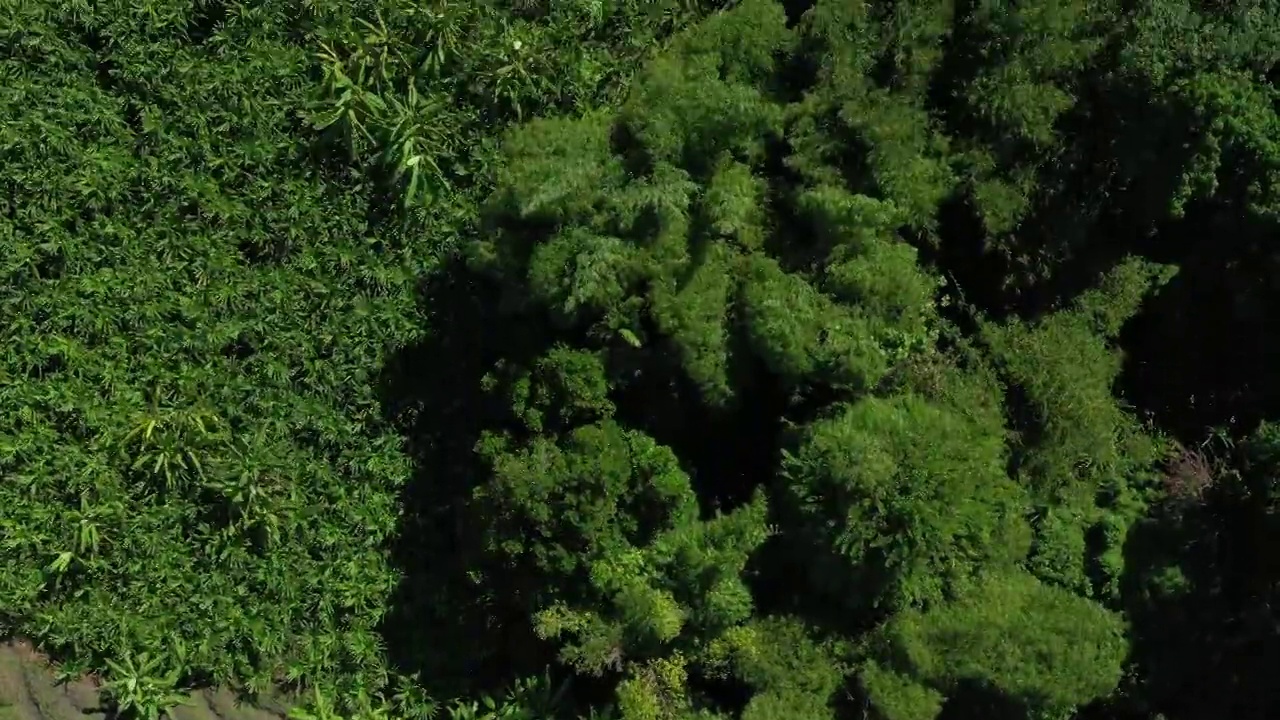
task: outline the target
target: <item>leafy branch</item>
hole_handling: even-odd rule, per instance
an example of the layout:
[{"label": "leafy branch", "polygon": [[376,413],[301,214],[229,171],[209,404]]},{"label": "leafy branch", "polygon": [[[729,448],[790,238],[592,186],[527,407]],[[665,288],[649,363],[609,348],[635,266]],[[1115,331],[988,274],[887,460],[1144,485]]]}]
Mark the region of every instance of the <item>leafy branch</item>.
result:
[{"label": "leafy branch", "polygon": [[170,710],[188,702],[187,694],[177,689],[177,683],[181,676],[181,667],[160,674],[162,663],[160,658],[142,652],[137,657],[128,654],[119,662],[108,659],[107,664],[110,669],[110,679],[103,687],[104,694],[121,715],[139,720],[158,720],[161,715],[167,715]]}]

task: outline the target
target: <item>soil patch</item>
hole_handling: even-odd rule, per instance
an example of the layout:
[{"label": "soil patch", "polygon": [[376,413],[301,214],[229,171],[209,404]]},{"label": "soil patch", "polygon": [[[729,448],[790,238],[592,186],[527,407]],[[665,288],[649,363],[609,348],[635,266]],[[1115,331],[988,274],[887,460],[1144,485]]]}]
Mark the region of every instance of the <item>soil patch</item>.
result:
[{"label": "soil patch", "polygon": [[[111,713],[104,703],[99,679],[89,675],[60,683],[54,667],[26,641],[12,640],[0,645],[0,720],[111,720]],[[171,720],[282,720],[287,714],[287,705],[279,699],[261,698],[258,703],[244,703],[233,690],[226,688],[212,688],[190,691],[186,704],[170,710]]]}]

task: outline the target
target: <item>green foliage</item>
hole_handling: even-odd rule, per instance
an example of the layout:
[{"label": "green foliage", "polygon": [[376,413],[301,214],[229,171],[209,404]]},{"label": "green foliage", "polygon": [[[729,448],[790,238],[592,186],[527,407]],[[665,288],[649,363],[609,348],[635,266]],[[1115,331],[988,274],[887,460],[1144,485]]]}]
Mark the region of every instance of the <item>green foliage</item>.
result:
[{"label": "green foliage", "polygon": [[1085,316],[1060,312],[1033,326],[1015,324],[990,330],[991,345],[1006,360],[1008,377],[1025,391],[1030,408],[1039,424],[1032,449],[1028,451],[1020,469],[1026,485],[1044,500],[1074,490],[1080,483],[1108,472],[1119,459],[1117,434],[1126,421],[1111,394],[1111,387],[1120,370],[1120,360],[1091,329]]},{"label": "green foliage", "polygon": [[[1023,440],[1016,459],[1019,479],[1031,491],[1039,513],[1036,544],[1031,567],[1042,578],[1085,593],[1102,592],[1115,597],[1123,568],[1122,549],[1128,526],[1144,513],[1157,463],[1163,459],[1162,441],[1148,434],[1115,400],[1112,391],[1122,360],[1107,343],[1137,309],[1149,287],[1170,278],[1167,269],[1134,260],[1117,266],[1094,288],[1080,296],[1071,309],[1055,313],[1031,325],[1019,323],[989,327],[986,334],[1008,380],[1024,394]],[[1102,547],[1089,549],[1086,538],[1090,532],[1103,534]]]},{"label": "green foliage", "polygon": [[750,594],[740,578],[749,555],[767,538],[764,503],[760,498],[755,503],[705,522],[687,518],[682,523],[656,536],[647,546],[617,546],[590,563],[589,574],[596,599],[581,610],[558,603],[537,616],[538,633],[545,638],[567,636],[574,641],[566,646],[561,656],[580,670],[598,674],[607,666],[654,657],[662,647],[673,645],[692,648],[749,618],[753,610]]},{"label": "green foliage", "polygon": [[687,678],[683,660],[678,656],[670,660],[657,660],[637,670],[619,685],[618,704],[622,720],[676,720],[689,717],[689,702],[684,688]]},{"label": "green foliage", "polygon": [[[1060,713],[1110,693],[1119,682],[1126,651],[1123,622],[1118,615],[1062,590],[1043,585],[1029,575],[1018,573],[986,578],[955,602],[925,612],[911,611],[898,615],[885,629],[888,656],[904,673],[945,694],[963,681],[978,682],[1024,704],[1031,712]],[[869,680],[873,704],[884,704],[889,718],[929,717],[930,693],[885,676],[886,670],[873,666]],[[883,701],[876,697],[876,692],[884,692]]]},{"label": "green foliage", "polygon": [[474,219],[474,203],[490,185],[495,140],[510,123],[559,111],[581,110],[616,98],[625,87],[635,64],[673,30],[712,9],[709,3],[585,2],[556,4],[520,3],[520,13],[502,3],[462,3],[440,0],[424,3],[380,0],[319,32],[317,56],[325,77],[310,95],[306,115],[312,126],[323,133],[325,147],[341,148],[355,169],[396,200],[404,214],[422,219],[445,238],[453,238]]},{"label": "green foliage", "polygon": [[816,640],[814,632],[795,617],[767,616],[732,629],[709,645],[705,660],[712,675],[736,677],[756,691],[744,712],[744,717],[760,720],[785,717],[808,718],[827,718],[831,716],[829,701],[841,684],[847,669],[841,659],[844,650],[839,643]]},{"label": "green foliage", "polygon": [[187,700],[186,694],[175,690],[182,668],[174,668],[158,678],[155,674],[160,670],[161,662],[160,658],[151,658],[144,653],[137,658],[127,657],[120,663],[110,660],[106,661],[112,672],[112,678],[104,687],[104,691],[117,712],[125,716],[156,720]]},{"label": "green foliage", "polygon": [[[511,313],[551,321],[552,339],[595,359],[581,371],[594,399],[574,429],[526,421],[529,439],[498,432],[483,444],[495,479],[477,499],[504,522],[493,526],[507,556],[533,553],[548,604],[538,615],[539,635],[563,640],[562,658],[585,673],[628,667],[639,673],[621,686],[625,714],[673,718],[699,707],[651,664],[687,662],[753,687],[746,716],[765,718],[791,712],[823,717],[840,676],[803,684],[834,659],[815,648],[783,673],[755,664],[797,641],[752,623],[753,600],[740,579],[748,557],[765,538],[762,501],[707,521],[695,510],[645,534],[633,530],[623,491],[651,472],[633,459],[638,435],[622,423],[662,414],[663,398],[628,396],[633,386],[668,392],[642,378],[675,370],[697,390],[695,402],[717,413],[749,412],[742,391],[773,382],[788,400],[780,425],[796,425],[796,440],[768,490],[785,500],[775,514],[789,523],[790,562],[807,577],[806,590],[848,614],[842,629],[961,611],[987,581],[1009,578],[1007,605],[1087,619],[1093,633],[1113,628],[1101,607],[1019,574],[1025,562],[1041,576],[1088,596],[1099,564],[1114,596],[1124,531],[1145,506],[1137,489],[1159,452],[1117,404],[1110,389],[1120,365],[1105,343],[1139,306],[1150,280],[1168,277],[1137,263],[1122,264],[1074,310],[1034,323],[984,324],[983,343],[939,351],[943,327],[934,301],[943,285],[904,236],[937,243],[940,206],[964,187],[956,171],[986,157],[988,176],[1004,178],[1024,160],[999,142],[1051,146],[1054,119],[1066,109],[1060,97],[1037,86],[1077,72],[1096,49],[1076,7],[1026,14],[1011,28],[983,19],[1006,64],[988,82],[1023,72],[1026,84],[972,112],[989,125],[956,150],[923,103],[919,79],[881,87],[844,43],[863,43],[926,75],[943,60],[912,44],[946,34],[938,24],[873,33],[873,17],[819,3],[793,31],[773,3],[750,2],[682,34],[639,72],[621,109],[531,122],[507,135],[498,186],[487,207],[486,233],[471,248],[471,259],[501,284]],[[899,714],[935,715],[950,681],[921,665],[885,671],[869,684],[906,692]],[[1059,710],[1106,692],[1096,678],[1041,703],[1000,668],[970,672],[976,680],[1000,676],[1000,691]],[[707,481],[696,461],[655,444],[690,509]],[[791,52],[820,57],[809,94],[792,103],[778,86]],[[1009,446],[1005,385],[1029,396],[1037,433]],[[1033,59],[1024,26],[1057,34],[1053,57]],[[1051,658],[1027,657],[1029,678],[1064,672]],[[1101,455],[1087,484],[1075,475],[1082,450]],[[742,524],[717,556],[713,528]],[[1096,527],[1110,534],[1099,558],[1084,536]],[[535,382],[515,394],[517,416],[539,392]],[[1099,677],[1112,678],[1121,659],[1108,649]],[[1043,94],[1043,110],[1025,107],[1018,93]],[[754,54],[735,38],[761,36]]]},{"label": "green foliage", "polygon": [[203,45],[181,38],[184,27],[201,23],[197,5],[107,3],[85,12],[10,4],[4,13],[3,172],[11,209],[0,222],[4,357],[0,364],[0,517],[6,561],[0,625],[64,652],[80,666],[109,668],[121,708],[149,715],[161,711],[165,693],[129,664],[147,656],[176,680],[195,676],[264,686],[277,677],[312,683],[354,667],[376,686],[381,662],[377,625],[397,576],[379,547],[396,529],[395,498],[410,469],[397,440],[376,428],[377,398],[370,377],[388,347],[418,334],[412,278],[425,262],[415,238],[369,225],[363,216],[368,194],[351,183],[330,182],[296,160],[310,138],[296,133],[294,118],[310,82],[309,37],[301,28],[335,9],[317,6],[300,15],[282,3],[232,9]]},{"label": "green foliage", "polygon": [[[89,10],[22,2],[0,10],[5,115],[0,138],[6,194],[0,232],[6,358],[1,365],[0,518],[8,569],[0,582],[5,632],[25,633],[85,668],[121,664],[110,674],[121,710],[151,715],[164,709],[165,691],[131,670],[130,657],[148,657],[176,680],[194,677],[264,686],[274,680],[316,684],[353,676],[375,691],[386,675],[378,627],[398,576],[381,549],[397,527],[397,495],[411,471],[397,438],[380,425],[374,373],[393,347],[413,341],[421,332],[414,277],[432,267],[436,253],[477,211],[466,184],[486,168],[485,141],[495,125],[557,102],[543,97],[547,80],[572,66],[578,73],[563,102],[602,96],[655,38],[670,31],[637,4],[593,18],[570,14],[515,22],[498,6],[387,3],[238,5],[109,3]],[[366,212],[391,190],[409,212],[400,228],[377,225]],[[590,38],[577,59],[537,49],[583,34]],[[334,140],[342,147],[355,171],[335,174],[322,153]],[[315,138],[298,116],[320,131],[320,152],[306,157]],[[574,375],[560,393],[575,395]]]},{"label": "green foliage", "polygon": [[[1276,88],[1262,77],[1276,63],[1275,16],[1264,4],[1242,3],[1222,13],[1207,13],[1186,2],[1164,2],[1134,13],[1118,71],[1127,79],[1147,86],[1158,104],[1154,119],[1161,132],[1186,137],[1186,148],[1169,159],[1181,164],[1150,183],[1161,185],[1167,205],[1158,209],[1180,217],[1190,201],[1217,197],[1240,203],[1245,210],[1275,218],[1276,144],[1279,128],[1273,106]],[[1125,158],[1128,172],[1136,170],[1133,154]],[[1153,152],[1145,142],[1141,152]]]},{"label": "green foliage", "polygon": [[[642,544],[655,534],[697,518],[696,500],[673,454],[641,433],[625,430],[609,419],[601,422],[576,428],[561,440],[538,436],[525,448],[509,448],[499,437],[488,437],[481,450],[493,465],[493,477],[476,492],[493,511],[492,521],[502,524],[489,532],[492,541],[510,555],[530,554],[539,568],[567,576],[600,554],[628,544]],[[549,538],[551,543],[537,541],[537,537]],[[510,532],[498,529],[509,524]],[[528,525],[533,534],[522,531]]]},{"label": "green foliage", "polygon": [[[1270,0],[1198,3],[873,1],[276,2],[29,2],[0,6],[0,517],[0,632],[28,637],[76,670],[98,671],[114,710],[156,720],[199,683],[309,690],[294,719],[621,717],[625,720],[830,720],[859,700],[873,717],[913,720],[1001,708],[1030,717],[1066,717],[1092,701],[1123,704],[1138,715],[1177,711],[1195,658],[1221,658],[1233,631],[1269,657],[1275,569],[1244,550],[1274,544],[1276,428],[1265,422],[1236,450],[1211,461],[1168,428],[1138,420],[1132,336],[1184,322],[1198,292],[1223,287],[1225,323],[1269,308],[1270,238],[1279,219],[1278,10]],[[1271,697],[1226,662],[1206,675],[1242,695]],[[502,697],[495,681],[558,660],[565,679],[524,678]],[[442,685],[474,675],[474,698],[434,701]],[[1154,629],[1182,616],[1206,620],[1168,641]],[[1240,427],[1275,414],[1260,370],[1259,408]],[[449,647],[453,621],[485,648]],[[1231,341],[1241,356],[1266,337]]]},{"label": "green foliage", "polygon": [[933,720],[941,714],[945,697],[935,689],[915,682],[909,677],[884,668],[874,661],[868,661],[860,671],[861,685],[874,706],[875,716],[884,720]]},{"label": "green foliage", "polygon": [[[747,80],[766,86],[773,55],[752,55],[734,43],[713,53],[721,33],[765,33],[770,48],[786,47],[784,17],[772,3],[752,2],[678,37],[671,51],[646,67],[633,85],[629,100],[613,118],[597,113],[583,118],[534,121],[507,138],[499,187],[490,204],[494,230],[472,249],[481,267],[519,281],[511,291],[531,300],[562,327],[625,330],[643,344],[650,340],[634,334],[649,321],[674,348],[686,371],[714,405],[727,403],[741,362],[736,335],[774,371],[798,384],[820,382],[857,390],[869,388],[887,372],[889,360],[929,342],[932,299],[937,284],[916,267],[914,251],[890,235],[902,221],[891,205],[830,187],[801,195],[798,203],[833,244],[826,281],[842,305],[821,292],[814,278],[788,271],[766,253],[771,245],[791,239],[768,214],[785,210],[765,201],[770,185],[759,174],[766,149],[782,135],[783,107]],[[641,174],[626,169],[638,162]],[[532,226],[555,228],[531,233]]]},{"label": "green foliage", "polygon": [[733,390],[730,375],[734,350],[731,346],[730,312],[737,289],[737,267],[740,257],[728,245],[717,243],[707,249],[705,257],[695,266],[682,286],[677,289],[665,284],[654,287],[651,300],[657,326],[669,339],[691,379],[697,384],[709,404],[724,405],[733,397]]},{"label": "green foliage", "polygon": [[875,343],[868,320],[849,308],[840,306],[796,274],[786,272],[772,259],[760,258],[753,262],[742,292],[742,312],[749,344],[772,371],[797,383],[821,381],[860,392],[873,385],[888,371],[886,352]]},{"label": "green foliage", "polygon": [[[599,354],[557,346],[540,359],[531,372],[524,372],[510,384],[510,402],[514,413],[529,430],[536,433],[588,423],[612,415],[615,407],[608,396],[609,389],[603,362]],[[495,388],[498,381],[494,376],[491,380]]]},{"label": "green foliage", "polygon": [[834,583],[830,595],[854,606],[869,601],[895,609],[940,602],[986,566],[1015,564],[1026,554],[1029,537],[1023,519],[1027,498],[1005,475],[1005,453],[999,429],[985,428],[913,395],[904,395],[885,399],[867,398],[809,426],[796,454],[783,461],[793,494],[822,550],[836,552],[856,569],[845,578],[822,578],[823,583]]},{"label": "green foliage", "polygon": [[766,101],[759,83],[773,73],[771,50],[780,49],[789,39],[781,9],[776,3],[748,0],[734,11],[692,28],[677,39],[671,52],[658,57],[640,72],[618,118],[652,163],[673,163],[700,177],[710,172],[724,153],[756,161],[762,158],[766,138],[781,133],[782,109]]},{"label": "green foliage", "polygon": [[[287,720],[391,720],[401,718],[421,718],[425,720],[542,720],[555,717],[566,717],[561,706],[567,687],[566,683],[555,686],[548,671],[540,676],[532,676],[516,680],[504,695],[486,694],[475,700],[457,699],[440,703],[399,693],[389,698],[371,697],[361,688],[354,698],[343,698],[341,705],[350,709],[342,712],[332,698],[315,689],[305,703],[289,708]],[[611,717],[609,709],[599,712],[591,711],[590,720],[606,720]],[[585,716],[574,716],[580,720],[587,720]]]},{"label": "green foliage", "polygon": [[508,135],[503,149],[507,159],[498,175],[498,193],[505,211],[515,213],[523,220],[562,222],[588,215],[603,193],[623,181],[624,169],[619,163],[608,158],[610,143],[610,125],[608,115],[596,113],[580,118],[555,118],[534,120]]}]

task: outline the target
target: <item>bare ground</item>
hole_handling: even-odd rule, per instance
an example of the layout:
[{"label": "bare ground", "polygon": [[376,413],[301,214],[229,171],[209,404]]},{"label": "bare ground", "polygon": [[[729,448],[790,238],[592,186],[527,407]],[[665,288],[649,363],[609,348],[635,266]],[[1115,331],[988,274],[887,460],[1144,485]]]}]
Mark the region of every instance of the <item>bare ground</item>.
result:
[{"label": "bare ground", "polygon": [[[0,720],[111,720],[110,710],[104,706],[98,680],[92,677],[83,677],[60,684],[52,666],[25,641],[15,640],[0,644]],[[263,697],[255,704],[242,702],[234,691],[223,688],[192,691],[186,703],[170,711],[171,720],[281,720],[287,712],[287,705],[280,701]]]}]

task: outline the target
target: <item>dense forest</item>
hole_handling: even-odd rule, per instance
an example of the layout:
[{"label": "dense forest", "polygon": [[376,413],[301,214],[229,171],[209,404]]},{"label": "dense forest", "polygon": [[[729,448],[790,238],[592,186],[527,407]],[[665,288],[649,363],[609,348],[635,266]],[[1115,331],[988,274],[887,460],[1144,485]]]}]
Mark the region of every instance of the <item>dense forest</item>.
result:
[{"label": "dense forest", "polygon": [[157,719],[193,686],[289,691],[301,720],[935,720],[1172,720],[1280,718],[1280,560],[1280,336],[1269,325],[1279,307],[1280,189],[1280,2],[1269,0],[0,0],[0,635],[32,641],[67,673],[99,676],[120,718]]}]

